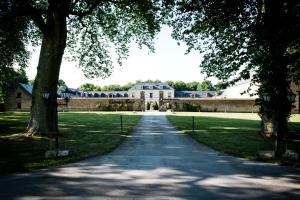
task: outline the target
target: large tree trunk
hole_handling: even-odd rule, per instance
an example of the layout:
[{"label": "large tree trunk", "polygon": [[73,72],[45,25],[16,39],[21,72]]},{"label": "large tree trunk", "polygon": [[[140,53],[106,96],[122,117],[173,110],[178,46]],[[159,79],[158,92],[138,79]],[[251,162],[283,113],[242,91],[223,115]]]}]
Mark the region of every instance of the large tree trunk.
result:
[{"label": "large tree trunk", "polygon": [[290,115],[291,109],[291,101],[289,101],[288,96],[289,88],[290,84],[286,79],[287,67],[283,65],[280,69],[279,66],[272,66],[276,69],[274,69],[272,75],[266,79],[261,87],[266,89],[270,98],[269,100],[261,104],[261,108],[262,130],[264,134],[275,137],[275,156],[280,157],[281,150],[280,148],[282,139],[288,131],[287,122]]},{"label": "large tree trunk", "polygon": [[266,52],[266,57],[268,57],[260,73],[261,87],[259,91],[262,100],[264,95],[268,95],[270,99],[261,103],[260,113],[262,120],[262,132],[276,137],[275,145],[275,154],[278,158],[280,155],[280,144],[285,134],[287,134],[288,128],[287,124],[291,111],[292,103],[288,97],[290,90],[290,80],[288,80],[288,64],[286,60],[285,55],[287,48],[285,33],[281,31],[284,24],[281,24],[283,20],[282,9],[282,1],[265,0],[265,11],[264,15],[265,21],[263,28],[262,34],[263,39],[266,43],[269,52]]},{"label": "large tree trunk", "polygon": [[[66,16],[58,10],[54,10],[49,18],[47,22],[48,27],[47,31],[43,33],[43,37],[36,77],[34,82],[32,95],[32,99],[31,118],[27,130],[27,135],[47,135],[56,134],[58,131],[57,101],[57,85],[62,58],[66,44],[66,37],[67,33],[66,22]],[[49,98],[44,100],[41,93],[45,91],[50,93]]]}]

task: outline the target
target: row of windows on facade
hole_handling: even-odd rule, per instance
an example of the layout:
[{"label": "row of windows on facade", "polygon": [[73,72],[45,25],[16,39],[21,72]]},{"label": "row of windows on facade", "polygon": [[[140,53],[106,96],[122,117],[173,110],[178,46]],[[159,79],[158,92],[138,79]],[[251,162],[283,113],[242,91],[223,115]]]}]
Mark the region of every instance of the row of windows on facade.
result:
[{"label": "row of windows on facade", "polygon": [[[128,95],[126,92],[123,96],[119,93],[113,94],[112,93],[107,95],[103,93],[99,94],[99,93],[90,94],[92,93],[81,93],[81,96],[84,97],[107,97],[111,98],[118,97],[128,97]],[[22,93],[17,93],[17,98],[22,98]],[[152,98],[153,98],[153,93],[149,93],[149,97]],[[132,93],[131,97],[134,98],[135,98],[135,93]],[[171,98],[171,93],[168,93],[168,98]]]},{"label": "row of windows on facade", "polygon": [[[123,94],[117,93],[115,94],[111,93],[107,95],[108,94],[100,93],[102,94],[96,93],[93,94],[89,93],[81,93],[81,97],[100,97],[104,98],[107,97],[111,98],[120,97],[118,98],[122,97],[126,97],[127,99],[128,95],[127,93],[126,93],[122,95]],[[188,93],[183,96],[184,97],[190,97],[194,98],[197,97],[201,97],[200,95],[196,94],[188,94]],[[17,93],[17,98],[22,98],[22,93],[18,92],[20,93]],[[149,97],[152,98],[153,98],[153,93],[151,93],[153,92],[149,93]],[[206,95],[207,97],[211,97],[214,96],[208,93]],[[135,98],[135,93],[132,93],[131,97],[134,98]],[[171,98],[171,94],[169,91],[168,96],[168,98]]]},{"label": "row of windows on facade", "polygon": [[[81,97],[107,97],[111,98],[118,97],[128,97],[128,95],[126,92],[123,96],[119,93],[114,94],[112,93],[107,95],[103,93],[99,94],[99,93],[90,94],[92,93],[81,93]],[[151,91],[149,94],[149,98],[153,98],[153,94]],[[171,92],[168,93],[168,98],[171,98],[172,96]],[[131,95],[132,98],[135,98],[135,94],[134,91]]]}]

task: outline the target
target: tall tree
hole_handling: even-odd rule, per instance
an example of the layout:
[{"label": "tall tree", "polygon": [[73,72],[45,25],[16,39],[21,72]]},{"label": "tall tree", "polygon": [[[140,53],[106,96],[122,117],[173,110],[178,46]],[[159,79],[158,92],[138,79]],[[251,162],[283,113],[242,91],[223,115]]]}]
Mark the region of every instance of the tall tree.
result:
[{"label": "tall tree", "polygon": [[[213,1],[203,0],[181,0],[174,3],[176,8],[173,20],[174,31],[173,36],[178,40],[184,41],[189,47],[188,51],[195,49],[201,52],[205,52],[204,59],[201,64],[201,71],[209,76],[215,76],[224,82],[233,83],[239,80],[252,78],[252,82],[260,84],[258,92],[260,99],[257,101],[260,106],[260,113],[262,120],[262,132],[275,135],[280,139],[287,131],[287,121],[291,112],[290,83],[299,81],[300,41],[300,5],[298,0],[246,0],[242,1],[228,0]],[[280,149],[276,149],[277,156]]]},{"label": "tall tree", "polygon": [[133,83],[129,82],[127,84],[122,87],[122,90],[126,91],[133,87],[135,85]]},{"label": "tall tree", "polygon": [[[57,102],[56,98],[58,78],[62,59],[66,48],[68,58],[79,61],[79,65],[87,77],[105,77],[109,75],[113,66],[110,55],[112,47],[116,49],[119,65],[122,60],[128,56],[129,49],[128,44],[131,42],[137,42],[140,46],[144,45],[153,50],[152,40],[160,28],[160,20],[164,14],[161,9],[164,1],[160,0],[46,0],[41,0],[37,1],[29,0],[2,0],[0,13],[1,21],[6,22],[8,18],[18,22],[12,32],[28,34],[30,39],[35,42],[41,42],[41,48],[39,60],[37,68],[37,75],[33,87],[31,118],[28,128],[28,135],[33,135],[37,134],[42,135],[54,133],[58,132],[57,119]],[[11,38],[17,38],[20,43],[18,53],[22,52],[29,38],[22,35],[18,35]],[[49,99],[43,99],[42,97],[42,92],[49,92]],[[12,49],[11,44],[16,41],[10,40],[8,49]],[[4,23],[8,26],[1,30],[9,29],[9,23]]]},{"label": "tall tree", "polygon": [[215,90],[215,89],[211,81],[207,80],[206,80],[202,82],[197,85],[197,90],[207,91],[211,91]]},{"label": "tall tree", "polygon": [[199,82],[195,81],[193,81],[186,84],[186,85],[188,89],[188,90],[195,91],[197,90],[197,85],[198,87]]},{"label": "tall tree", "polygon": [[61,87],[67,87],[67,86],[64,80],[60,79],[59,78],[58,82],[57,86],[58,84],[58,88]]},{"label": "tall tree", "polygon": [[182,81],[177,81],[175,82],[174,83],[174,89],[177,90],[188,90],[186,83]]},{"label": "tall tree", "polygon": [[88,83],[86,83],[81,85],[77,88],[80,90],[85,91],[95,91],[97,86],[93,85],[95,84]]},{"label": "tall tree", "polygon": [[174,88],[174,82],[170,80],[167,80],[166,83],[170,86]]}]

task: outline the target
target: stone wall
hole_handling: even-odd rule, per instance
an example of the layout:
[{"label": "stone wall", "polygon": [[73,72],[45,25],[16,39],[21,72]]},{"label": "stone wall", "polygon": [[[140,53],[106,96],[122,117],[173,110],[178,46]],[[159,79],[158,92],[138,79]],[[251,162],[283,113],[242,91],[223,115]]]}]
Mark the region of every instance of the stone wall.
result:
[{"label": "stone wall", "polygon": [[297,85],[293,83],[291,86],[291,88],[293,92],[296,96],[294,104],[293,113],[300,113],[300,108],[299,110],[300,102],[300,85]]},{"label": "stone wall", "polygon": [[255,104],[255,100],[249,99],[196,99],[190,100],[192,99],[173,99],[169,100],[165,99],[162,102],[163,108],[161,109],[171,109],[174,111],[184,111],[205,112],[244,112],[249,113],[254,112],[258,112],[258,108]]},{"label": "stone wall", "polygon": [[145,109],[144,107],[144,103],[143,101],[139,99],[117,98],[71,98],[69,102],[67,107],[63,99],[58,99],[58,103],[59,105],[58,110],[61,111],[141,111]]},{"label": "stone wall", "polygon": [[[172,109],[175,111],[220,112],[257,112],[258,108],[255,104],[255,99],[200,99],[180,98],[177,99],[164,99],[159,101],[160,106],[161,110]],[[57,110],[61,111],[117,111],[138,111],[145,110],[145,105],[144,101],[140,99],[124,98],[72,98],[69,103],[67,108],[66,106],[63,99],[58,99],[59,106]],[[5,111],[30,111],[31,103],[31,95],[19,86],[13,91],[8,95],[7,100],[4,105]],[[298,85],[293,84],[291,88],[296,95],[294,106],[292,113],[299,113],[299,93],[300,89]]]},{"label": "stone wall", "polygon": [[5,102],[4,107],[5,111],[30,111],[31,105],[31,95],[19,86],[13,91],[9,93]]}]

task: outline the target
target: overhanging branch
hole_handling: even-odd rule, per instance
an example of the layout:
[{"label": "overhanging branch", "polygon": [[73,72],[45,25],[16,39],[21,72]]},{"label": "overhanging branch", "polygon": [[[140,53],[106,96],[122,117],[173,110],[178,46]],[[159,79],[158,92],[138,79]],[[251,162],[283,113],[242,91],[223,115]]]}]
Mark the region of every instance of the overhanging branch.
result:
[{"label": "overhanging branch", "polygon": [[45,33],[46,29],[46,24],[42,16],[42,15],[47,13],[47,10],[45,9],[39,9],[32,7],[33,6],[29,4],[28,1],[22,1],[22,0],[17,3],[14,11],[17,16],[25,16],[30,17],[41,31],[41,32]]},{"label": "overhanging branch", "polygon": [[[86,11],[79,11],[71,10],[70,9],[69,14],[77,16],[81,18],[90,14],[95,10],[97,6],[98,6],[102,3],[107,3],[105,2],[114,3],[118,3],[118,1],[116,0],[94,0],[96,1],[92,4],[91,5]],[[78,1],[75,1],[72,7],[76,6],[75,5]]]}]

